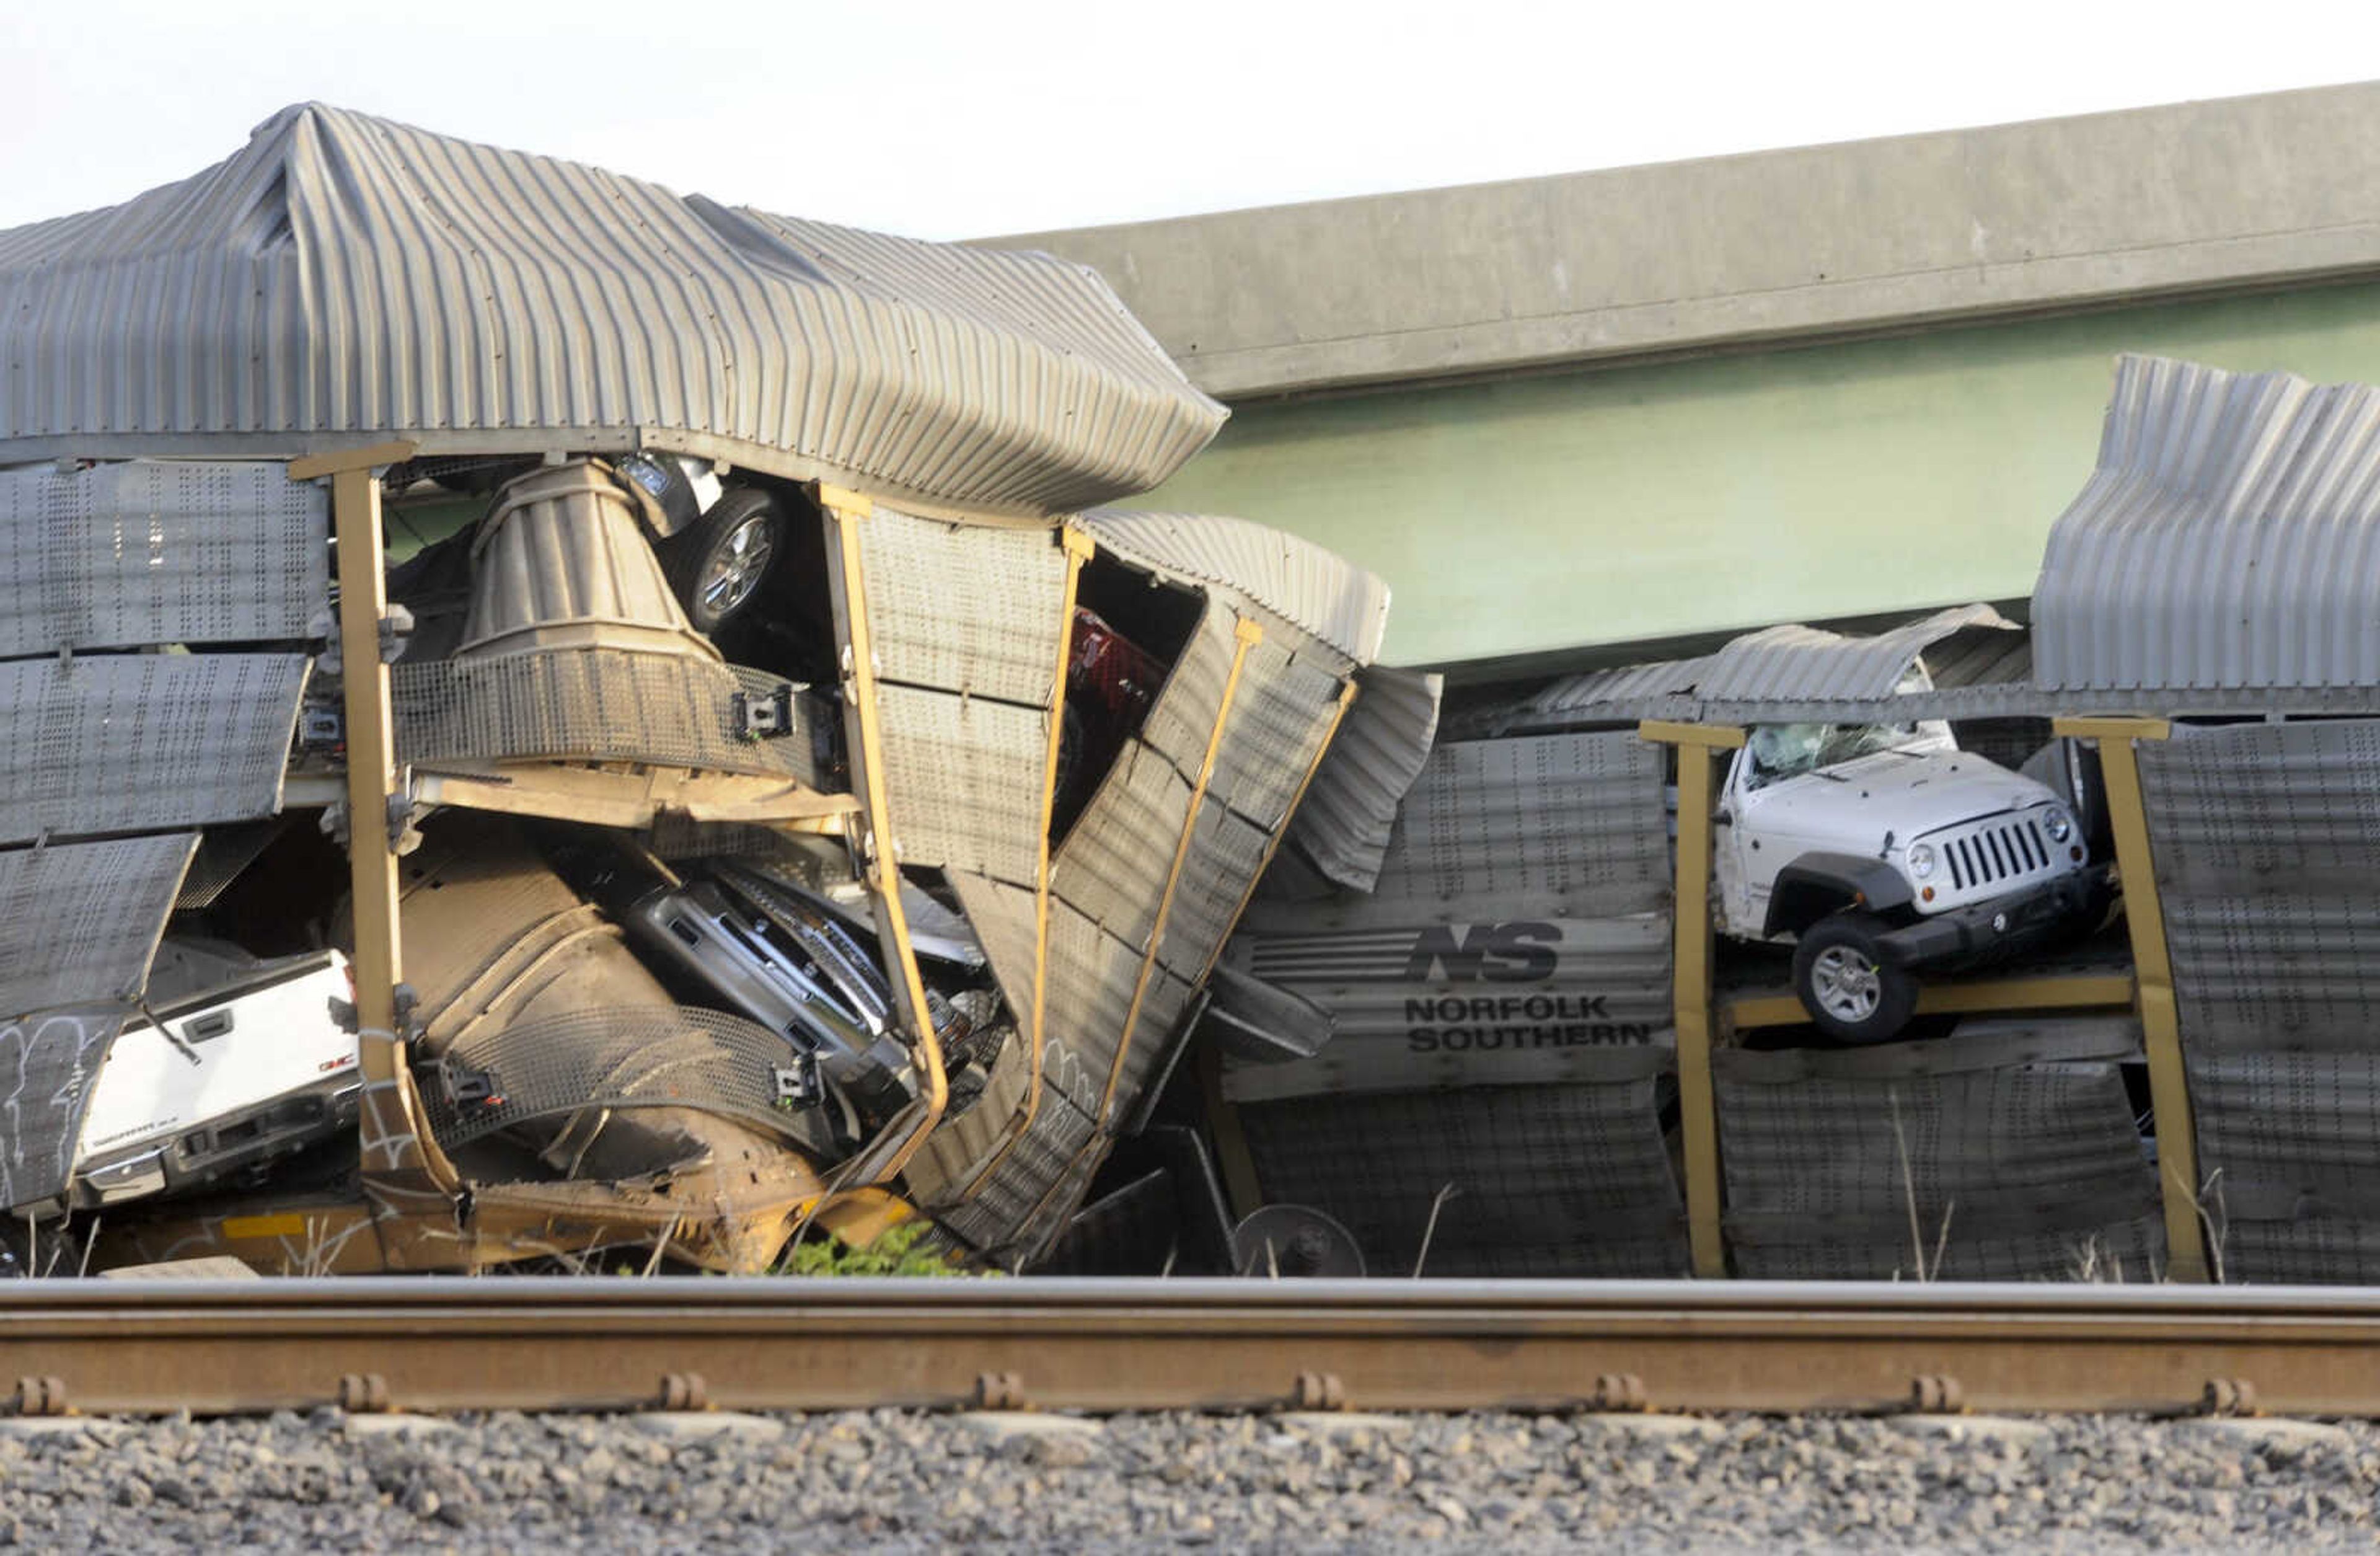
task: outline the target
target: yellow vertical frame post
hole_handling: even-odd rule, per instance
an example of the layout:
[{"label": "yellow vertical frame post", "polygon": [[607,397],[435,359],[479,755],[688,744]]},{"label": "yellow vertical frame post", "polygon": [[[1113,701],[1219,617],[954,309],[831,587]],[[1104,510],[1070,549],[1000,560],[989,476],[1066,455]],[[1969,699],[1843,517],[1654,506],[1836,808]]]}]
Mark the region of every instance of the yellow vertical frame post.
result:
[{"label": "yellow vertical frame post", "polygon": [[2097,742],[2133,959],[2138,1007],[2156,1128],[2161,1201],[2168,1247],[2168,1274],[2177,1282],[2205,1282],[2209,1270],[2200,1203],[2193,1119],[2179,1029],[2178,1009],[2137,759],[2138,742],[2168,738],[2170,721],[2116,717],[2064,717],[2052,722],[2055,735]]},{"label": "yellow vertical frame post", "polygon": [[1712,927],[1708,901],[1713,858],[1714,772],[1720,751],[1742,748],[1746,737],[1742,728],[1646,721],[1638,728],[1641,739],[1676,747],[1679,793],[1673,926],[1673,1014],[1679,1076],[1688,1226],[1693,1271],[1697,1278],[1723,1278],[1727,1273],[1720,1216],[1721,1185],[1713,1074]]},{"label": "yellow vertical frame post", "polygon": [[[382,657],[382,623],[387,612],[381,492],[376,468],[410,458],[415,445],[400,442],[291,461],[286,470],[293,481],[330,478],[337,564],[353,953],[351,960],[358,1035],[358,1066],[364,1088],[359,1123],[362,1169],[377,1227],[392,1215],[437,1215],[458,1179],[431,1136],[410,1080],[395,991],[403,976],[396,853],[389,821],[398,785],[390,671]],[[385,1262],[394,1268],[415,1262],[404,1251],[413,1237],[379,1233]]]},{"label": "yellow vertical frame post", "polygon": [[1177,892],[1207,793],[1214,773],[1249,651],[1264,638],[1261,624],[1243,616],[1234,623],[1234,650],[1198,770],[1195,776],[1163,888],[1139,965],[1132,994],[1089,1137],[1035,1204],[1023,1224],[1031,1225],[1087,1161],[1092,1161],[1111,1134],[1113,1105]]},{"label": "yellow vertical frame post", "polygon": [[879,918],[880,935],[905,1018],[917,1041],[913,1057],[922,1084],[919,1098],[854,1161],[853,1181],[837,1183],[839,1190],[885,1182],[898,1175],[939,1123],[948,1103],[947,1077],[902,903],[897,835],[892,828],[885,776],[877,675],[858,527],[873,514],[873,503],[865,495],[821,483],[817,495],[828,527],[830,590],[845,627],[841,667],[851,765],[863,806],[861,852]]},{"label": "yellow vertical frame post", "polygon": [[1042,1093],[1046,1029],[1046,999],[1050,914],[1050,909],[1055,791],[1062,744],[1067,674],[1070,666],[1074,619],[1082,569],[1096,547],[1088,533],[1071,521],[1061,527],[1059,539],[1065,556],[1056,660],[1050,699],[1036,867],[1036,939],[1029,1032],[1029,1070],[1026,1099],[993,1149],[959,1195],[960,1199],[969,1198],[985,1184],[1035,1121]]}]

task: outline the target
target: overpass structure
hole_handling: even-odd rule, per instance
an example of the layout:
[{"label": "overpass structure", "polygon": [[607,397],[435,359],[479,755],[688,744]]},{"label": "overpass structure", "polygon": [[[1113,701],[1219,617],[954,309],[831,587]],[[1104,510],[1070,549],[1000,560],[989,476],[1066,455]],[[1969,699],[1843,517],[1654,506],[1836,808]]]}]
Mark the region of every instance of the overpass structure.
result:
[{"label": "overpass structure", "polygon": [[1649,644],[1780,620],[1832,620],[2031,593],[2049,526],[2090,475],[2116,353],[2143,351],[2330,381],[2380,378],[2380,82],[1663,164],[1003,238],[1096,266],[1198,385],[1234,411],[1220,437],[1151,498],[1151,505],[1242,514],[1293,530],[1382,574],[1399,594],[1386,657],[1483,676],[1646,655]]}]

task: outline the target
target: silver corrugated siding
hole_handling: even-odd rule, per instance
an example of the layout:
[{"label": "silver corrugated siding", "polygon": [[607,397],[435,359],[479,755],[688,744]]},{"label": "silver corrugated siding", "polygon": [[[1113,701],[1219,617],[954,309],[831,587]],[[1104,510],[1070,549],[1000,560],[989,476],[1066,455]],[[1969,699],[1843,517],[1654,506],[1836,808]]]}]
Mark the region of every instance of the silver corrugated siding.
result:
[{"label": "silver corrugated siding", "polygon": [[2038,681],[2049,688],[2325,687],[2380,685],[2380,620],[2370,602],[2380,590],[2380,391],[2364,385],[2317,386],[2286,373],[2238,374],[2178,360],[2130,356],[2120,359],[2095,471],[2050,533],[2033,607]]},{"label": "silver corrugated siding", "polygon": [[1100,543],[1140,565],[1189,580],[1225,585],[1360,664],[1377,659],[1384,631],[1390,593],[1385,581],[1309,541],[1251,521],[1221,516],[1108,509],[1083,514],[1083,523]]},{"label": "silver corrugated siding", "polygon": [[1033,516],[1069,511],[1153,487],[1209,440],[1226,412],[1193,388],[1093,272],[1048,256],[924,243],[736,209],[580,164],[489,148],[318,103],[277,113],[227,162],[117,206],[0,233],[1,459],[124,452],[273,454],[401,434],[432,453],[499,447],[678,445],[929,504]]},{"label": "silver corrugated siding", "polygon": [[1436,736],[1443,680],[1438,675],[1374,665],[1358,675],[1359,694],[1342,723],[1293,821],[1287,839],[1325,879],[1341,888],[1367,892],[1376,885],[1401,802],[1423,769]]}]

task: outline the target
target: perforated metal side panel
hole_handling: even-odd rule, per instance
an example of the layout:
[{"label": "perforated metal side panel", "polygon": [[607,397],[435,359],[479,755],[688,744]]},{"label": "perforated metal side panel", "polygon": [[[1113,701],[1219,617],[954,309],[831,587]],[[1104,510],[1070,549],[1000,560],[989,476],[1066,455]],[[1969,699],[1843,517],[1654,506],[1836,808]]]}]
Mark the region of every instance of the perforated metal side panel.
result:
[{"label": "perforated metal side panel", "polygon": [[2137,1052],[2138,1036],[2127,1019],[2095,1019],[2035,1025],[1985,1023],[1951,1037],[1862,1051],[1720,1052],[1714,1055],[1730,1239],[1740,1272],[1758,1278],[1916,1278],[1921,1250],[1929,1270],[1938,1246],[1946,1278],[2073,1279],[2120,1258],[2131,1279],[2154,1279],[2163,1264],[2153,1166],[2144,1155],[2117,1061]]},{"label": "perforated metal side panel", "polygon": [[0,1023],[0,1210],[12,1210],[54,1200],[68,1184],[90,1088],[126,1015],[119,1008],[54,1009]]},{"label": "perforated metal side panel", "polygon": [[2277,1033],[2380,1032],[2380,721],[2359,720],[2176,730],[2172,739],[2141,746],[2140,768],[2185,1039],[2194,1044],[2254,1047]]},{"label": "perforated metal side panel", "polygon": [[1346,923],[1409,920],[1405,898],[1430,899],[1454,917],[1513,918],[1527,913],[1584,919],[1666,908],[1670,888],[1662,755],[1630,733],[1534,736],[1443,745],[1434,750],[1402,806],[1370,906],[1350,905]]},{"label": "perforated metal side panel", "polygon": [[873,640],[882,679],[1043,709],[1049,701],[1060,638],[1069,626],[1061,618],[1066,561],[1051,529],[957,525],[915,517],[880,505],[858,527]]},{"label": "perforated metal side panel", "polygon": [[1229,808],[1268,832],[1280,830],[1301,784],[1318,758],[1318,746],[1328,732],[1342,683],[1337,670],[1345,662],[1322,650],[1298,651],[1269,638],[1250,647],[1208,790],[1208,802]]},{"label": "perforated metal side panel", "polygon": [[2380,720],[2176,729],[2172,739],[2138,748],[2198,1138],[2201,1201],[2222,1225],[2220,1257],[2226,1280],[2364,1282],[2380,1279]]},{"label": "perforated metal side panel", "polygon": [[275,462],[131,462],[59,471],[55,466],[0,471],[0,658],[43,653],[55,649],[301,638],[328,601],[327,492],[291,481]]},{"label": "perforated metal side panel", "polygon": [[185,833],[0,852],[0,1015],[138,996],[198,836]]},{"label": "perforated metal side panel", "polygon": [[1053,869],[1053,890],[1079,910],[1123,939],[1142,944],[1152,929],[1191,798],[1191,784],[1160,752],[1136,741],[1129,743],[1059,850]]},{"label": "perforated metal side panel", "polygon": [[1603,1054],[1607,1080],[1529,1088],[1482,1088],[1244,1104],[1239,1113],[1266,1199],[1313,1205],[1341,1220],[1356,1236],[1373,1275],[1412,1274],[1438,1194],[1452,1187],[1429,1241],[1425,1273],[1446,1276],[1680,1276],[1688,1267],[1682,1210],[1659,1123],[1654,1054]]},{"label": "perforated metal side panel", "polygon": [[2367,1283],[2380,1279],[2380,1052],[2332,1039],[2320,1051],[2201,1053],[2190,1056],[2189,1077],[2204,1183],[2201,1202],[2218,1234],[2224,1278],[2228,1282]]},{"label": "perforated metal side panel", "polygon": [[880,505],[857,528],[880,688],[879,704],[892,829],[905,864],[952,868],[1030,885],[1038,870],[1051,682],[1068,624],[1062,610],[1066,563],[1050,529],[948,524],[914,517]]},{"label": "perforated metal side panel", "polygon": [[1047,758],[1047,715],[1043,710],[889,684],[880,688],[888,799],[904,863],[964,869],[1021,884],[1032,882],[1038,868],[1043,778]]},{"label": "perforated metal side panel", "polygon": [[789,1115],[777,1106],[776,1070],[792,1063],[793,1051],[786,1039],[752,1021],[691,1006],[586,1010],[465,1034],[448,1046],[447,1057],[489,1076],[497,1100],[458,1113],[437,1086],[424,1088],[432,1130],[443,1146],[455,1148],[516,1124],[595,1108],[682,1106],[739,1117],[781,1133],[787,1131]]},{"label": "perforated metal side panel", "polygon": [[266,817],[277,808],[285,760],[308,663],[302,656],[110,654],[63,661],[49,659],[0,664],[0,841],[167,828]]},{"label": "perforated metal side panel", "polygon": [[532,650],[483,660],[399,663],[391,670],[398,755],[405,762],[540,758],[636,760],[703,771],[783,776],[817,786],[811,734],[801,724],[803,702],[795,699],[796,728],[785,736],[747,742],[733,732],[732,701],[739,690],[766,698],[781,684],[776,677],[690,656],[591,648]]}]

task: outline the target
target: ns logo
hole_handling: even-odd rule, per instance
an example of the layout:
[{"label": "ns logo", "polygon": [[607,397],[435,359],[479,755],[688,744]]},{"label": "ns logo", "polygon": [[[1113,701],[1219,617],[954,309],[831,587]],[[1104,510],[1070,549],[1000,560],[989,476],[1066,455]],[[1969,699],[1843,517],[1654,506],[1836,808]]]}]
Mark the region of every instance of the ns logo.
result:
[{"label": "ns logo", "polygon": [[1436,926],[1420,930],[1401,977],[1406,982],[1527,982],[1546,979],[1555,975],[1561,933],[1557,924],[1516,920],[1512,922]]}]

